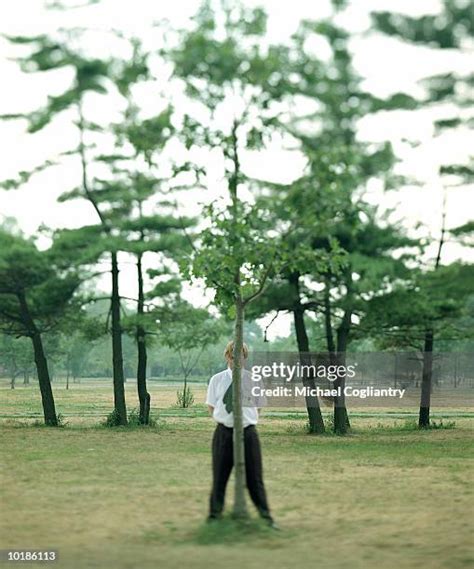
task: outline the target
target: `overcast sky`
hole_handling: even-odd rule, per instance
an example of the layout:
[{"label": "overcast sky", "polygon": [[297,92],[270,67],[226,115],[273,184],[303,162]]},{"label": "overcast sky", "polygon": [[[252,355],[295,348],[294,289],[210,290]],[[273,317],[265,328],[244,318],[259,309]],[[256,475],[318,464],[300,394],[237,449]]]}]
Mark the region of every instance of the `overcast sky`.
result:
[{"label": "overcast sky", "polygon": [[[416,177],[422,185],[408,187],[382,195],[376,183],[369,187],[371,201],[395,208],[395,216],[412,229],[421,220],[424,234],[435,236],[439,235],[443,189],[438,176],[439,164],[467,161],[474,147],[474,135],[465,126],[440,137],[434,137],[433,119],[452,115],[449,107],[443,106],[434,110],[382,113],[361,122],[359,136],[368,141],[391,141],[400,160],[399,172]],[[374,32],[367,34],[370,10],[397,9],[413,15],[435,12],[440,8],[439,0],[418,0],[414,2],[391,0],[354,0],[339,22],[356,32],[351,48],[356,69],[364,77],[365,87],[380,96],[402,91],[415,95],[423,94],[419,79],[437,73],[446,73],[454,69],[465,72],[472,68],[472,56],[407,45]],[[43,0],[1,0],[0,5],[0,33],[12,35],[51,33],[61,27],[83,26],[94,30],[87,37],[87,49],[105,56],[120,49],[106,32],[112,28],[140,36],[147,46],[156,46],[156,32],[151,25],[165,18],[177,26],[186,26],[199,3],[197,0],[162,1],[138,0],[103,0],[97,5],[65,12],[46,11]],[[21,191],[0,191],[0,217],[15,217],[26,234],[34,233],[41,224],[53,227],[75,227],[96,222],[92,208],[85,202],[56,203],[56,199],[65,190],[78,185],[79,166],[70,164],[36,175]],[[0,138],[3,158],[0,162],[0,179],[15,177],[19,170],[28,169],[61,152],[77,145],[76,134],[71,126],[71,115],[66,115],[35,135],[26,134],[24,120],[1,123]],[[59,94],[68,86],[71,77],[67,70],[35,76],[23,74],[10,57],[19,52],[0,37],[0,75],[2,82],[0,114],[30,111],[45,102],[47,94]],[[249,5],[264,4],[269,14],[268,39],[275,42],[286,42],[303,18],[320,18],[329,14],[329,0],[256,1],[246,0]],[[299,153],[283,149],[277,140],[267,152],[257,154],[249,153],[244,156],[243,166],[248,174],[260,178],[286,182],[299,176],[305,160]],[[460,225],[472,217],[473,187],[449,188],[447,227]],[[133,267],[124,256],[122,260],[121,286],[124,296],[136,296]],[[89,114],[113,119],[115,108],[96,99],[89,110]],[[449,243],[445,250],[445,262],[473,255]],[[144,88],[141,103],[153,113],[156,94]],[[273,335],[288,332],[289,318],[280,317],[272,327]],[[205,302],[202,289],[188,290],[188,298],[199,304]],[[201,196],[204,201],[224,190],[217,177],[207,196]],[[315,49],[323,58],[325,45],[315,45]],[[84,0],[72,0],[75,5]]]}]

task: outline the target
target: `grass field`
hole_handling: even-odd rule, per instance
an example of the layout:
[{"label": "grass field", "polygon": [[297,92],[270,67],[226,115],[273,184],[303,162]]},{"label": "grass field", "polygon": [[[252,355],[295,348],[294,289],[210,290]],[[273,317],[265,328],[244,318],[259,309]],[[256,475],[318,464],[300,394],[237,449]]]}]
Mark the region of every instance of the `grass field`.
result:
[{"label": "grass field", "polygon": [[[454,569],[473,565],[472,537],[473,523],[472,437],[470,412],[449,410],[444,428],[422,432],[412,429],[404,413],[352,412],[354,433],[346,437],[306,435],[304,414],[293,410],[265,416],[259,428],[264,454],[265,477],[271,505],[282,532],[258,531],[235,535],[225,526],[217,531],[204,525],[210,482],[210,441],[214,427],[202,404],[204,386],[195,386],[196,407],[183,411],[173,407],[177,387],[152,385],[152,395],[159,419],[157,428],[107,429],[97,425],[111,407],[111,387],[100,382],[75,385],[68,392],[61,385],[55,385],[56,404],[68,423],[65,429],[54,429],[34,426],[30,417],[41,411],[36,386],[9,390],[5,381],[0,387],[0,430],[2,443],[1,528],[0,549],[15,548],[57,549],[60,557],[56,567],[81,568],[263,567],[284,568],[307,566],[326,568],[434,568]],[[126,385],[129,407],[136,405],[133,383]]]}]

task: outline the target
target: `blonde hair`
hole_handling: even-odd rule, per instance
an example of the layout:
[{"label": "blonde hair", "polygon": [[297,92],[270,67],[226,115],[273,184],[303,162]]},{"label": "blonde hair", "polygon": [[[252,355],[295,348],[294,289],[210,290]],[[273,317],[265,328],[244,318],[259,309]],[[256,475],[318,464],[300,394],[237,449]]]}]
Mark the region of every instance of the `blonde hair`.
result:
[{"label": "blonde hair", "polygon": [[[233,355],[234,343],[231,339],[231,341],[229,341],[225,348],[224,352],[224,356],[226,360],[234,356]],[[248,347],[246,343],[243,343],[242,350],[243,355],[245,359],[248,357],[249,351]]]}]

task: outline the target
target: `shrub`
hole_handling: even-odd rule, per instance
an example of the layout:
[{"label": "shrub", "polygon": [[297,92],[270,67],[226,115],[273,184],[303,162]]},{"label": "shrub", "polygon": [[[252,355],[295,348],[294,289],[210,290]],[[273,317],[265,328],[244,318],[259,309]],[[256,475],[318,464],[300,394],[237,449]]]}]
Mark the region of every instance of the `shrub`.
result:
[{"label": "shrub", "polygon": [[158,424],[157,420],[154,417],[150,415],[149,420],[149,424],[145,425],[140,422],[140,414],[138,408],[133,408],[130,412],[128,416],[128,426],[133,427],[156,427]]},{"label": "shrub", "polygon": [[106,418],[101,424],[105,427],[115,427],[120,425],[118,412],[114,409],[111,413],[108,414]]},{"label": "shrub", "polygon": [[182,391],[177,391],[177,406],[184,408],[186,408],[192,406],[194,402],[194,396],[190,388],[189,387],[185,387]]},{"label": "shrub", "polygon": [[[139,414],[139,408],[134,408],[129,412],[128,417],[128,422],[127,427],[131,428],[142,427],[157,427],[158,423],[157,419],[152,416],[150,416],[148,425],[144,425],[140,423]],[[115,408],[106,418],[102,423],[101,421],[101,426],[109,428],[119,426],[118,415]]]}]

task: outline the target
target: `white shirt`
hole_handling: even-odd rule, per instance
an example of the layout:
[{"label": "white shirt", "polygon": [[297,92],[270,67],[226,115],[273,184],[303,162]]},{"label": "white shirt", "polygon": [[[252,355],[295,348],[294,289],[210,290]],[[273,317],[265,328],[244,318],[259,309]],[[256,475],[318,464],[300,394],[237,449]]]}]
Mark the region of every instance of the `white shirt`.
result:
[{"label": "white shirt", "polygon": [[[214,407],[213,418],[217,423],[221,423],[227,427],[233,427],[234,421],[233,413],[228,413],[225,407],[223,400],[225,394],[232,382],[232,372],[230,368],[227,369],[214,375],[210,380],[207,391],[206,404]],[[260,408],[264,403],[263,398],[252,397],[248,395],[251,391],[253,385],[250,372],[246,370],[242,370],[242,380],[243,402],[242,413],[243,411],[243,424],[244,428],[250,425],[256,425],[258,422],[258,409],[256,403]]]}]

